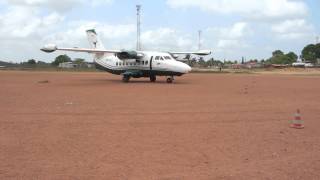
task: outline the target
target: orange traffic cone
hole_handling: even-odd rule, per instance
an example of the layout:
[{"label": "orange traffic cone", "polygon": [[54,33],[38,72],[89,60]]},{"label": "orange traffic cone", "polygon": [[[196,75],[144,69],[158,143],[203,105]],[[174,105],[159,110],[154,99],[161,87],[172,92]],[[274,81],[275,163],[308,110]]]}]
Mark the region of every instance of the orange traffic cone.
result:
[{"label": "orange traffic cone", "polygon": [[294,119],[291,123],[291,128],[302,129],[304,128],[303,121],[301,117],[301,114],[299,109],[297,109],[297,111],[294,116]]}]

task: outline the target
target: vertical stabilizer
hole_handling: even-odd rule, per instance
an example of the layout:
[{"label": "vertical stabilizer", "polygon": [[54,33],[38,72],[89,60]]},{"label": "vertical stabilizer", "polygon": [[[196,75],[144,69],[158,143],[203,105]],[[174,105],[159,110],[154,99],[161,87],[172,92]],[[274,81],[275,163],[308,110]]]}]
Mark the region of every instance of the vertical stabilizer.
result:
[{"label": "vertical stabilizer", "polygon": [[91,48],[96,49],[105,49],[95,30],[96,29],[92,29],[90,30],[85,31],[87,32],[87,34],[88,40],[91,46]]}]

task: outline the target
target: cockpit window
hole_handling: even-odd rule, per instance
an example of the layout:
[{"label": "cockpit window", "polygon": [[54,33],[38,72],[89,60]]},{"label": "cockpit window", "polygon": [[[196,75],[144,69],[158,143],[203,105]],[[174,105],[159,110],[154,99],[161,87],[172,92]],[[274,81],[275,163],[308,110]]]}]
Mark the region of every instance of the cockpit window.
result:
[{"label": "cockpit window", "polygon": [[164,58],[162,57],[159,59],[164,60]]},{"label": "cockpit window", "polygon": [[156,55],[155,60],[160,60],[160,58],[161,57],[157,56]]},{"label": "cockpit window", "polygon": [[171,60],[171,58],[172,57],[168,56],[163,57],[167,60]]}]

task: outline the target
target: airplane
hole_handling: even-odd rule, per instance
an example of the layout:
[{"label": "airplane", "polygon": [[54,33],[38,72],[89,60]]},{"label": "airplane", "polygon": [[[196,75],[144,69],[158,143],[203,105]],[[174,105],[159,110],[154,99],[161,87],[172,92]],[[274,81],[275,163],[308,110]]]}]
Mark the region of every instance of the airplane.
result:
[{"label": "airplane", "polygon": [[76,48],[58,48],[58,46],[54,44],[49,44],[44,46],[41,50],[47,53],[51,53],[58,50],[62,51],[83,52],[93,54],[93,60],[97,69],[109,72],[110,73],[118,75],[122,75],[122,82],[129,82],[130,78],[138,78],[145,77],[150,78],[150,82],[155,82],[157,76],[166,76],[167,78],[166,82],[171,84],[174,80],[174,76],[181,76],[190,72],[192,67],[182,62],[176,60],[177,57],[182,54],[191,54],[203,56],[211,54],[211,51],[205,50],[194,52],[166,52],[125,50],[109,50],[105,49],[103,45],[99,39],[95,29],[91,29],[86,31],[89,42],[92,48],[90,49],[74,47]]}]

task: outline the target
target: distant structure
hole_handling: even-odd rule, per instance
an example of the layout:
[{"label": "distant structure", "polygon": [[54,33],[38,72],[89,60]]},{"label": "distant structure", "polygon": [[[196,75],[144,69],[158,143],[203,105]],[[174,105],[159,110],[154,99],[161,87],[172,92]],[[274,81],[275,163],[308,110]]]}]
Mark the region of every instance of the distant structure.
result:
[{"label": "distant structure", "polygon": [[141,5],[136,5],[137,11],[137,39],[136,50],[139,51],[141,50],[141,43],[140,36],[141,30],[140,28],[141,24],[140,17]]},{"label": "distant structure", "polygon": [[62,62],[64,63],[59,63],[59,66],[57,67],[62,68],[70,69],[73,68],[77,68],[79,65],[72,62]]},{"label": "distant structure", "polygon": [[81,64],[79,64],[72,62],[62,62],[64,63],[59,63],[58,67],[60,68],[67,69],[82,68],[94,68],[94,63],[91,63],[85,62]]},{"label": "distant structure", "polygon": [[198,50],[201,50],[201,45],[202,47],[201,40],[202,32],[200,29],[198,32],[198,42],[199,40],[198,45]]}]

